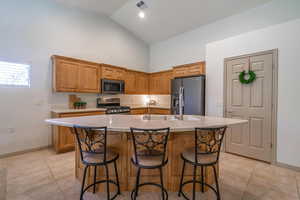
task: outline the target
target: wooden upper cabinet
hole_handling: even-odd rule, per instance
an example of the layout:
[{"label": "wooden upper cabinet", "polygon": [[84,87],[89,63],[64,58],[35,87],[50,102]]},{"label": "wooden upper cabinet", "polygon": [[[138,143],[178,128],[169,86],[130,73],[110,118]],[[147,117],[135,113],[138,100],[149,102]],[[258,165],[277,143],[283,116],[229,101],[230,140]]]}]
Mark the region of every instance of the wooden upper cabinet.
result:
[{"label": "wooden upper cabinet", "polygon": [[149,93],[152,94],[162,94],[162,95],[166,94],[166,95],[171,93],[171,80],[173,76],[172,70],[168,70],[168,71],[159,72],[150,74],[149,85]]},{"label": "wooden upper cabinet", "polygon": [[136,93],[139,94],[148,94],[149,92],[149,75],[147,73],[137,72],[136,75]]},{"label": "wooden upper cabinet", "polygon": [[185,77],[203,75],[205,74],[205,62],[199,62],[185,65],[177,66],[170,70],[153,73],[147,73],[130,70],[121,67],[105,64],[101,64],[60,56],[52,56],[53,64],[53,89],[57,92],[75,92],[96,93],[100,92],[101,79],[121,80],[125,80],[125,94],[157,94],[166,95],[171,94],[171,79],[178,77]]},{"label": "wooden upper cabinet", "polygon": [[186,77],[191,76],[204,75],[205,73],[205,62],[196,62],[198,63],[194,63],[185,65],[177,66],[173,68],[173,77]]},{"label": "wooden upper cabinet", "polygon": [[92,65],[86,64],[82,64],[79,68],[79,88],[78,88],[80,92],[85,92],[98,93],[100,90],[99,68],[99,66]]},{"label": "wooden upper cabinet", "polygon": [[100,66],[99,64],[81,60],[59,56],[52,56],[53,66],[53,90],[56,92],[76,92],[95,93],[99,93],[100,83],[99,74]]},{"label": "wooden upper cabinet", "polygon": [[126,70],[125,81],[125,93],[128,94],[148,94],[149,92],[149,75],[146,73],[130,70]]},{"label": "wooden upper cabinet", "polygon": [[104,64],[102,64],[101,71],[101,77],[104,79],[120,80],[124,80],[126,71],[125,69],[120,67]]},{"label": "wooden upper cabinet", "polygon": [[74,92],[77,90],[78,86],[78,75],[79,65],[78,63],[67,60],[55,59],[54,61],[53,78],[53,86],[56,92]]},{"label": "wooden upper cabinet", "polygon": [[135,71],[127,70],[126,69],[125,78],[125,94],[136,94],[136,73]]}]

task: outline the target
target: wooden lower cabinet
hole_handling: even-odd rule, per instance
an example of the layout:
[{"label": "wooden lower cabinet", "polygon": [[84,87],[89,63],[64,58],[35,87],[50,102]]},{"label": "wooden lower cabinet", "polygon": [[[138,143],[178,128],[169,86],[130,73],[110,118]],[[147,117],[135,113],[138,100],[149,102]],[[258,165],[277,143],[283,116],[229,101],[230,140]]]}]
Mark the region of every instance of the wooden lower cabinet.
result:
[{"label": "wooden lower cabinet", "polygon": [[171,113],[170,109],[156,108],[150,108],[149,112],[151,113],[149,114],[156,114],[163,115],[167,115],[171,114]]},{"label": "wooden lower cabinet", "polygon": [[130,114],[133,115],[141,115],[149,113],[148,112],[148,108],[134,108],[133,110],[132,108]]},{"label": "wooden lower cabinet", "polygon": [[[53,126],[52,129],[52,141],[54,149],[57,153],[61,153],[70,151],[74,150],[75,146],[75,139],[71,129],[67,127],[57,126]],[[52,113],[52,117],[55,118],[77,117],[83,116],[98,115],[105,114],[105,112],[95,111],[94,112],[90,112],[72,113]]]},{"label": "wooden lower cabinet", "polygon": [[158,108],[153,108],[149,107],[151,108],[135,108],[131,109],[131,114],[134,115],[152,114],[168,115],[171,113],[170,109]]},{"label": "wooden lower cabinet", "polygon": [[[178,192],[179,184],[183,162],[180,155],[185,149],[194,147],[194,132],[182,132],[180,133],[171,133],[169,139],[167,149],[168,162],[163,169],[163,172],[165,187],[169,192]],[[121,132],[108,132],[108,146],[120,154],[120,156],[117,163],[121,189],[121,191],[131,191],[135,185],[137,168],[132,164],[131,159],[133,152],[133,147],[132,140],[129,133]],[[142,169],[140,182],[154,182],[159,183],[159,173],[158,169],[150,170]],[[81,162],[78,147],[76,147],[75,172],[77,179],[82,180],[83,170],[83,166]],[[204,173],[205,181],[210,184],[214,183],[214,179],[212,167],[206,167]],[[186,167],[184,180],[192,180],[193,169],[188,163]],[[97,176],[98,180],[102,180],[105,179],[104,167],[98,167]],[[94,168],[90,168],[87,175],[87,184],[91,184],[93,181],[93,176]],[[149,186],[139,188],[143,191],[158,191],[157,187]],[[113,168],[113,164],[109,165],[109,169],[111,176],[114,180],[115,176]],[[190,192],[192,188],[192,184],[188,184],[183,191]],[[106,187],[98,187],[97,191],[105,191]],[[198,175],[197,179],[201,181],[200,172],[200,166],[197,175]],[[116,187],[111,186],[111,191],[116,191]],[[200,187],[197,185],[196,189],[200,192]]]}]

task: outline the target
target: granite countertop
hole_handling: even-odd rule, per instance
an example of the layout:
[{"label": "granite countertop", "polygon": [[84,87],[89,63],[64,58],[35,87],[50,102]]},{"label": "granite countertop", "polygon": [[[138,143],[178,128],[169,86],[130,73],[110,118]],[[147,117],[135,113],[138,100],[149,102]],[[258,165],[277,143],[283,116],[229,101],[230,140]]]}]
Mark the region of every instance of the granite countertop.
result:
[{"label": "granite countertop", "polygon": [[[64,109],[52,109],[51,111],[58,114],[65,113],[73,113],[88,112],[105,111],[107,110],[104,108],[94,108],[78,109],[70,109],[66,108]],[[124,106],[128,106],[132,109],[148,108],[147,106],[143,105],[121,105]],[[156,105],[158,106],[150,106],[150,108],[155,108],[166,109],[170,109],[170,107],[161,105]]]},{"label": "granite countertop", "polygon": [[94,116],[87,116],[81,117],[63,118],[49,119],[45,120],[48,124],[61,126],[72,127],[75,125],[101,127],[106,126],[109,131],[129,132],[130,128],[131,127],[148,129],[146,128],[163,128],[170,127],[172,132],[193,131],[195,127],[203,128],[223,126],[229,126],[238,124],[247,123],[247,120],[214,117],[191,115],[185,115],[183,120],[179,120],[174,117],[174,115],[151,115],[151,120],[147,119],[147,115],[98,115]]}]

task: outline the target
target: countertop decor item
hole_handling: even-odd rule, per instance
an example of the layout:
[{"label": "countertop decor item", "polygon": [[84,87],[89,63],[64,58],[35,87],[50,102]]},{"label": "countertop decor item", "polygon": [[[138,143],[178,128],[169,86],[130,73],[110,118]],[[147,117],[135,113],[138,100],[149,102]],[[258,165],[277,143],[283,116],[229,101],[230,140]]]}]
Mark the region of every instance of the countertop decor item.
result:
[{"label": "countertop decor item", "polygon": [[87,104],[88,103],[81,101],[76,102],[74,104],[74,108],[77,109],[85,109]]},{"label": "countertop decor item", "polygon": [[[246,70],[242,71],[239,75],[239,79],[242,84],[249,84],[253,82],[256,78],[256,75],[254,71],[250,70],[249,71],[247,74],[245,71]],[[249,75],[249,78],[247,79],[245,79],[246,74],[247,75]]]}]

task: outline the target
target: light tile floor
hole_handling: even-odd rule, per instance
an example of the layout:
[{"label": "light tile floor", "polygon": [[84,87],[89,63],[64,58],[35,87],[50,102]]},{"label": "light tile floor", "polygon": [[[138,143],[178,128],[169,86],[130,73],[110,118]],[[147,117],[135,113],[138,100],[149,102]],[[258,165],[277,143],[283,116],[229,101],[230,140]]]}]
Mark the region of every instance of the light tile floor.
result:
[{"label": "light tile floor", "polygon": [[[2,159],[0,159],[0,200],[75,200],[79,199],[80,187],[80,182],[75,179],[74,171],[74,152],[56,155],[51,149],[47,149],[39,151]],[[270,165],[260,162],[229,154],[222,153],[220,160],[220,184],[222,200],[299,200],[300,180],[300,173],[290,170]],[[159,199],[159,193],[149,193],[141,192],[139,196],[141,200],[145,199],[150,200]],[[93,200],[106,199],[104,194],[99,193],[95,195],[88,193],[85,196],[85,200]],[[197,199],[207,200],[210,199],[216,199],[210,191],[204,194],[197,192]],[[128,193],[124,193],[116,199],[125,200],[130,199]],[[176,196],[176,193],[169,193],[169,199],[183,199]]]}]

